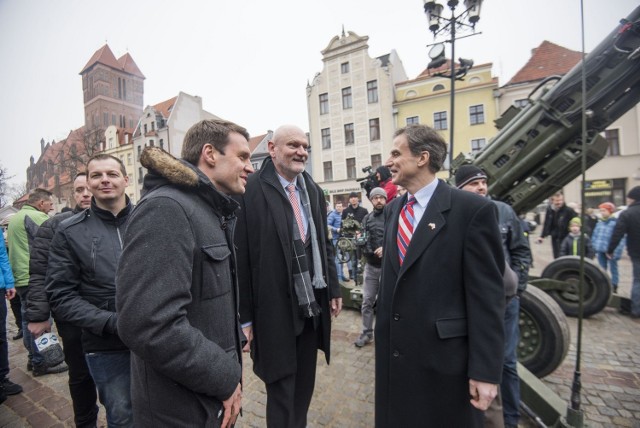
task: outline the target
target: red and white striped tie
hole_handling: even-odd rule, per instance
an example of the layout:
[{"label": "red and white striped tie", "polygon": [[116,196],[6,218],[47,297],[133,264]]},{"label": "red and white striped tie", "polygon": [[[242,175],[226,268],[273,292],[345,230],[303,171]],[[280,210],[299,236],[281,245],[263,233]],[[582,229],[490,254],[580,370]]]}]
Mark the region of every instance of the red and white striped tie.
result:
[{"label": "red and white striped tie", "polygon": [[287,184],[286,188],[288,192],[289,200],[292,206],[293,210],[300,233],[301,239],[304,243],[306,237],[304,231],[304,226],[300,209],[300,205],[297,197],[295,191],[295,184]]},{"label": "red and white striped tie", "polygon": [[414,196],[410,196],[407,201],[400,214],[398,225],[397,241],[399,260],[400,265],[402,266],[407,250],[413,234],[414,226],[413,227],[414,219],[414,214],[413,205],[415,204],[416,200]]}]

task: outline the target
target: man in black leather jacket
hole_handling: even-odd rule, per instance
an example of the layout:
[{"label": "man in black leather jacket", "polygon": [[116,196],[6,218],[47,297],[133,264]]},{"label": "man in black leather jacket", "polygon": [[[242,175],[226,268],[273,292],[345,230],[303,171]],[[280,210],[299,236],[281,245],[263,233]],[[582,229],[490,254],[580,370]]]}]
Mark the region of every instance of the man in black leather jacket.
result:
[{"label": "man in black leather jacket", "polygon": [[[61,222],[86,209],[91,207],[91,193],[87,187],[86,172],[81,172],[76,175],[73,184],[73,196],[77,205],[73,210],[62,212],[47,220],[39,227],[31,247],[29,287],[25,316],[28,322],[28,329],[35,338],[51,330],[51,311],[45,288],[45,282],[48,264],[49,251],[52,239]],[[96,387],[86,363],[81,343],[81,328],[55,318],[58,333],[62,340],[64,348],[65,361],[69,368],[69,389],[72,400],[76,427],[92,427],[96,425],[98,411]]]},{"label": "man in black leather jacket", "polygon": [[126,221],[132,206],[125,192],[128,182],[125,167],[119,159],[105,153],[92,156],[87,164],[87,181],[92,194],[91,208],[75,215],[61,223],[51,245],[46,283],[46,289],[55,319],[74,325],[82,329],[82,346],[88,366],[98,390],[99,400],[105,406],[108,426],[133,427],[130,393],[130,352],[117,335],[117,316],[115,310],[115,282],[116,270],[122,249],[122,242]]},{"label": "man in black leather jacket", "polygon": [[551,197],[551,202],[547,208],[542,232],[536,241],[541,244],[546,236],[550,236],[552,241],[552,247],[554,258],[560,257],[560,249],[562,242],[569,232],[569,221],[579,215],[570,207],[565,204],[564,196],[562,192],[558,192]]}]

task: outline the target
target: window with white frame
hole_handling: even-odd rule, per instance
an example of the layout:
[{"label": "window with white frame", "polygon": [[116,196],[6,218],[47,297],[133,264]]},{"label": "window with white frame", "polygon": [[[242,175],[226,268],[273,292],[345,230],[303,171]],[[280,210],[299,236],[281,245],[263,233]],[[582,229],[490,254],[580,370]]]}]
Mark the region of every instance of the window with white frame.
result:
[{"label": "window with white frame", "polygon": [[322,148],[325,149],[330,149],[331,147],[331,143],[330,128],[324,128],[321,130]]},{"label": "window with white frame", "polygon": [[367,91],[368,103],[370,104],[379,102],[378,101],[378,89],[377,80],[375,80],[367,82]]},{"label": "window with white frame", "polygon": [[480,151],[485,147],[486,143],[486,139],[484,138],[479,138],[477,139],[472,139],[471,142],[471,149],[472,153],[476,153]]},{"label": "window with white frame", "polygon": [[380,127],[379,118],[369,119],[369,126],[370,140],[372,141],[376,141],[380,139]]},{"label": "window with white frame", "polygon": [[324,93],[319,95],[319,101],[320,113],[321,115],[330,113],[329,112],[329,100],[328,93]]},{"label": "window with white frame", "polygon": [[355,179],[356,177],[356,162],[355,158],[348,158],[346,159],[347,177],[349,179]]},{"label": "window with white frame", "polygon": [[345,145],[352,145],[355,143],[354,132],[354,125],[353,123],[349,123],[344,125],[344,131]]},{"label": "window with white frame", "polygon": [[329,181],[333,181],[332,162],[330,161],[325,161],[324,163],[323,161],[324,180],[325,182]]},{"label": "window with white frame", "polygon": [[351,87],[347,87],[342,89],[342,99],[343,109],[348,109],[352,108],[352,94]]},{"label": "window with white frame", "polygon": [[434,112],[433,116],[434,118],[434,129],[437,130],[446,130],[447,128],[447,113],[446,111],[443,111],[439,112]]},{"label": "window with white frame", "polygon": [[481,124],[485,122],[484,113],[484,109],[483,105],[475,105],[469,107],[470,120],[470,124],[472,125]]}]

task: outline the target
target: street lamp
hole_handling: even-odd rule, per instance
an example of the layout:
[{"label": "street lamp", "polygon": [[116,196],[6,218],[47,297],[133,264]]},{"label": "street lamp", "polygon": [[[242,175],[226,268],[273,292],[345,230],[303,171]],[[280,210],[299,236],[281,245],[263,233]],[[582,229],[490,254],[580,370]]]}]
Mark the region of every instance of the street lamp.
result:
[{"label": "street lamp", "polygon": [[[455,11],[459,3],[459,0],[450,0],[446,2],[451,11],[451,18],[442,17],[444,6],[433,0],[423,0],[425,13],[427,17],[430,30],[436,39],[439,35],[449,35],[450,39],[443,41],[451,44],[451,65],[449,73],[438,72],[434,74],[437,76],[450,78],[450,108],[451,114],[450,123],[449,174],[452,175],[452,166],[454,150],[455,86],[455,80],[462,80],[473,65],[473,61],[459,58],[460,67],[456,71],[455,56],[455,48],[456,32],[472,31],[472,33],[459,38],[464,38],[481,33],[475,33],[475,26],[479,19],[483,0],[464,0],[464,10],[456,16]],[[435,43],[428,54],[431,60],[428,66],[429,70],[442,67],[446,63],[444,43]],[[444,20],[444,26],[440,25]]]}]

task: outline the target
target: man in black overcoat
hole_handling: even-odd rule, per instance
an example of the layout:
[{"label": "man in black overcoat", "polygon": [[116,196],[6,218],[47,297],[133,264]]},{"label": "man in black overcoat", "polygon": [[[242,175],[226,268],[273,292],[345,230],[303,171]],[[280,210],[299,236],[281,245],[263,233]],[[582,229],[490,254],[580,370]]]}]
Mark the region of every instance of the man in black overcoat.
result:
[{"label": "man in black overcoat", "polygon": [[327,233],[326,206],[322,190],[304,170],[308,155],[308,141],[303,131],[296,126],[284,125],[277,129],[268,145],[270,157],[266,159],[260,170],[249,177],[245,194],[241,197],[236,234],[240,296],[240,318],[245,334],[249,341],[254,372],[266,383],[267,399],[267,427],[306,427],[307,414],[314,388],[318,349],[323,350],[328,364],[330,355],[330,317],[340,312],[342,303],[330,237]]},{"label": "man in black overcoat", "polygon": [[[446,144],[436,131],[424,125],[411,125],[396,131],[390,156],[386,163],[391,171],[394,184],[404,186],[409,193],[389,203],[385,212],[385,236],[376,328],[376,380],[375,413],[376,427],[482,427],[483,413],[495,396],[502,372],[504,295],[503,281],[504,259],[495,205],[485,198],[453,188],[435,177],[446,157]],[[402,234],[398,235],[399,223]]]}]

